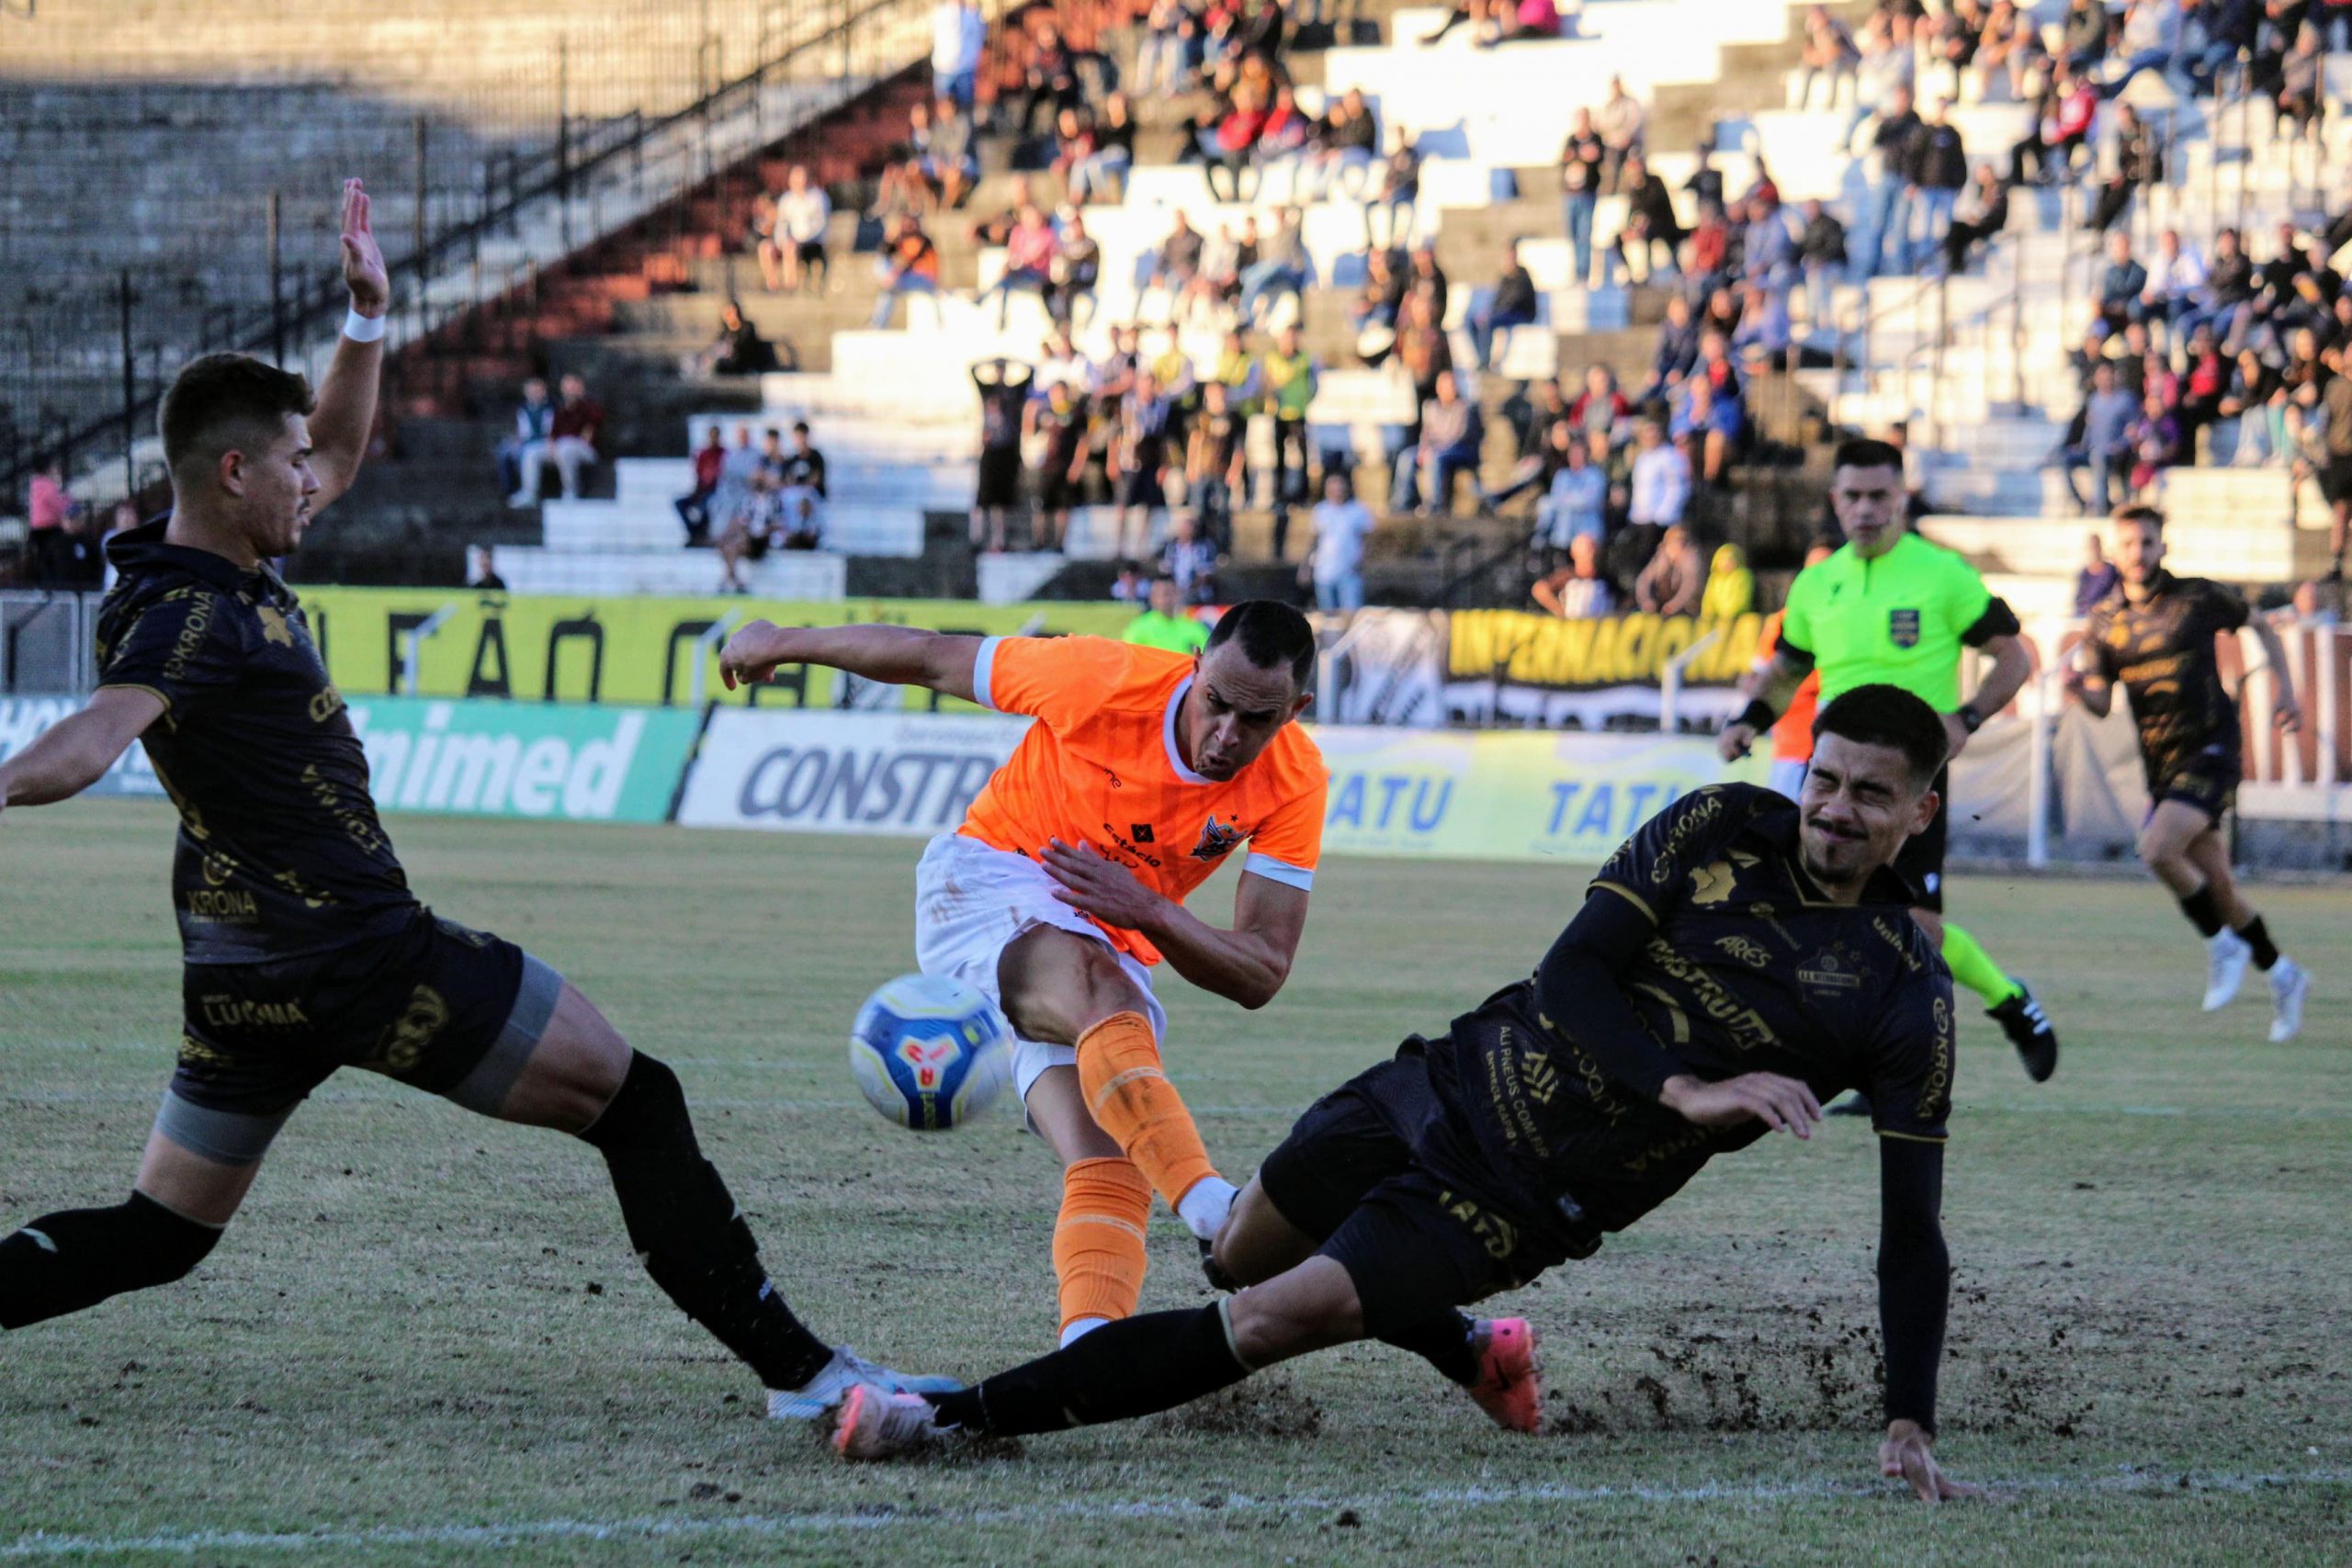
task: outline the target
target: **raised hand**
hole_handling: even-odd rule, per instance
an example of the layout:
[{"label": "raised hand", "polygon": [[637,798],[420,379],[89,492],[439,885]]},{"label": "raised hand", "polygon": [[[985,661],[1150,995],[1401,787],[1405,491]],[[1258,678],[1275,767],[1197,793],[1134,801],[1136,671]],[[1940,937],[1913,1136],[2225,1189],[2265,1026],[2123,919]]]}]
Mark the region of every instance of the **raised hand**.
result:
[{"label": "raised hand", "polygon": [[380,318],[389,310],[390,287],[387,265],[370,226],[369,201],[360,179],[354,177],[344,181],[340,239],[344,273],[353,310],[362,316]]}]

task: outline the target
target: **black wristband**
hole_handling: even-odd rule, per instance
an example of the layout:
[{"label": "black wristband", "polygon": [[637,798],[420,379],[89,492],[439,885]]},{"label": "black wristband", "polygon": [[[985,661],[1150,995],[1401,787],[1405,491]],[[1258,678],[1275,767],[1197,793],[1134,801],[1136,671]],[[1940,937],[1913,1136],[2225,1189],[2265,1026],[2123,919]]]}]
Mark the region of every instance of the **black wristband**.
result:
[{"label": "black wristband", "polygon": [[1960,719],[1967,732],[1973,735],[1980,729],[1984,722],[1984,716],[1972,704],[1962,704],[1952,716]]},{"label": "black wristband", "polygon": [[1745,725],[1759,732],[1769,730],[1778,721],[1779,716],[1771,706],[1760,697],[1750,701],[1736,718],[1734,723]]}]

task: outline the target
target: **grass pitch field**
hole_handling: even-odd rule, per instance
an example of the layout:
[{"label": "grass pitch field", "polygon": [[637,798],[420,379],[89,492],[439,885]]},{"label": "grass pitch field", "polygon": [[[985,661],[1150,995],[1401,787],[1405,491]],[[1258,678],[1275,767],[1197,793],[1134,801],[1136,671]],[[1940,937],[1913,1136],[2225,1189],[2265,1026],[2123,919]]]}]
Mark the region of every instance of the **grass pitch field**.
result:
[{"label": "grass pitch field", "polygon": [[[2352,1179],[2352,899],[2339,887],[2261,889],[2273,929],[2319,979],[2304,1040],[2272,1048],[2259,977],[2228,1014],[2199,1016],[2200,952],[2153,883],[1959,879],[1952,905],[1994,952],[2034,977],[2066,1042],[2059,1077],[2037,1089],[1988,1023],[1965,1028],[1946,1213],[1957,1275],[1939,1453],[1998,1500],[1928,1511],[1876,1481],[1875,1154],[1859,1123],[1720,1161],[1641,1229],[1513,1300],[1545,1333],[1555,1434],[1504,1435],[1417,1361],[1377,1345],[1307,1359],[1181,1415],[904,1467],[845,1469],[809,1435],[760,1421],[756,1388],[639,1273],[594,1154],[560,1137],[503,1127],[356,1074],[335,1078],[289,1124],[240,1221],[190,1282],[0,1339],[0,1559],[178,1562],[1345,1562],[2342,1563],[2352,1557],[2352,1230],[2344,1221]],[[1051,1344],[1053,1166],[1008,1114],[936,1140],[890,1131],[858,1100],[842,1059],[846,1021],[873,983],[910,966],[912,843],[409,819],[393,824],[418,886],[444,913],[502,931],[559,965],[686,1082],[707,1145],[757,1224],[775,1274],[818,1332],[902,1364],[983,1375]],[[119,1201],[171,1063],[179,1003],[162,807],[98,802],[7,816],[0,838],[0,1231],[50,1209]],[[1532,965],[1580,894],[1583,870],[1336,861],[1323,873],[1302,959],[1282,998],[1252,1015],[1169,981],[1173,1069],[1228,1171],[1244,1173],[1312,1097]],[[1189,1238],[1158,1219],[1147,1309],[1204,1301]]]}]

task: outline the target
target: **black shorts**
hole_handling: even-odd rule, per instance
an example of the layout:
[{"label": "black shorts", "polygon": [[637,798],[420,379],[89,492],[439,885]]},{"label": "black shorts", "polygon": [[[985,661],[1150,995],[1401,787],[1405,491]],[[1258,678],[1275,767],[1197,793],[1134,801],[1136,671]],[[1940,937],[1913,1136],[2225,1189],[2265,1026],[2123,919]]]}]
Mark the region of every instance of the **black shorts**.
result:
[{"label": "black shorts", "polygon": [[1943,908],[1942,876],[1947,847],[1950,804],[1949,769],[1939,770],[1933,785],[1939,796],[1939,807],[1928,829],[1907,840],[1893,863],[1893,867],[1911,883],[1919,895],[1917,908],[1939,914]]},{"label": "black shorts", "polygon": [[2156,806],[2167,800],[2179,800],[2201,812],[2215,824],[2233,807],[2235,791],[2243,777],[2243,761],[2236,749],[2223,742],[2199,749],[2150,779],[2151,818]]},{"label": "black shorts", "polygon": [[184,971],[184,1041],[159,1125],[175,1143],[226,1164],[252,1164],[299,1103],[336,1070],[348,1066],[376,1072],[489,1115],[499,1109],[550,1020],[563,982],[553,969],[499,938],[424,914],[395,935],[316,954],[262,964],[188,965]]},{"label": "black shorts", "polygon": [[1285,1219],[1318,1242],[1318,1254],[1342,1264],[1357,1290],[1367,1334],[1375,1337],[1408,1327],[1440,1313],[1523,1284],[1577,1252],[1508,1207],[1441,1179],[1416,1157],[1415,1148],[1442,1113],[1417,1042],[1409,1042],[1396,1058],[1372,1067],[1311,1106],[1256,1174],[1261,1190]]},{"label": "black shorts", "polygon": [[1069,510],[1079,502],[1080,485],[1068,477],[1068,467],[1066,463],[1039,469],[1037,477],[1037,509],[1046,513],[1056,513]]},{"label": "black shorts", "polygon": [[821,238],[812,240],[794,242],[799,261],[805,265],[824,265],[827,261],[826,242]]},{"label": "black shorts", "polygon": [[2321,468],[2317,476],[2319,487],[2324,499],[2331,503],[2352,502],[2352,457],[2332,457]]},{"label": "black shorts", "polygon": [[1159,509],[1166,505],[1165,491],[1159,471],[1152,467],[1142,467],[1125,475],[1120,487],[1119,502],[1122,506],[1130,508]]},{"label": "black shorts", "polygon": [[982,508],[1011,508],[1020,503],[1022,460],[1018,446],[984,449],[978,459],[976,505]]},{"label": "black shorts", "polygon": [[743,558],[755,562],[762,560],[770,550],[772,544],[772,535],[765,525],[753,526],[743,540]]}]

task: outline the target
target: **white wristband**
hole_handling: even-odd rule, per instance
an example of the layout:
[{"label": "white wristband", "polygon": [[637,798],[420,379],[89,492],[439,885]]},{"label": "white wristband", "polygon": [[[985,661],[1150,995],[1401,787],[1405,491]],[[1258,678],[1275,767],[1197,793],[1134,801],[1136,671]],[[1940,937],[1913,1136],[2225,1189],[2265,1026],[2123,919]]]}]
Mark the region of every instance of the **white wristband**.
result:
[{"label": "white wristband", "polygon": [[341,336],[356,343],[372,343],[382,339],[386,329],[386,318],[363,316],[356,309],[347,312]]}]

